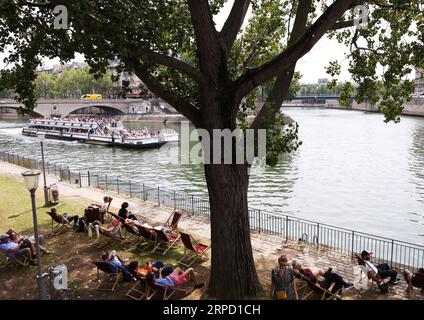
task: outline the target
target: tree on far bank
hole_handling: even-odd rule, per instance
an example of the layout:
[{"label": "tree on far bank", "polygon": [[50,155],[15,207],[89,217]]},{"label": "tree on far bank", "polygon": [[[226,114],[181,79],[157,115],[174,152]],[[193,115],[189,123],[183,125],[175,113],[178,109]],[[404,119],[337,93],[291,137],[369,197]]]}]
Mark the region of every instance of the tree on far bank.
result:
[{"label": "tree on far bank", "polygon": [[[221,30],[217,30],[213,18],[227,1],[223,0],[130,0],[126,1],[110,0],[98,1],[72,0],[0,0],[0,51],[13,46],[13,54],[8,58],[15,68],[3,71],[0,86],[15,88],[29,113],[35,103],[33,80],[41,56],[56,57],[66,60],[73,58],[75,52],[83,53],[88,64],[98,73],[104,73],[110,60],[119,58],[123,70],[135,73],[151,91],[189,119],[198,128],[206,129],[213,141],[213,129],[236,129],[239,121],[244,128],[267,129],[267,162],[275,165],[281,152],[290,152],[298,147],[296,126],[281,131],[280,108],[290,89],[297,63],[305,55],[326,35],[330,35],[350,48],[350,71],[358,87],[357,99],[377,98],[376,81],[382,81],[386,90],[379,103],[388,121],[398,120],[403,100],[411,95],[412,83],[404,79],[411,72],[411,65],[423,67],[423,31],[424,25],[421,0],[343,0],[329,1],[307,0],[234,0],[228,17]],[[254,263],[250,236],[247,192],[249,180],[247,159],[243,164],[224,164],[221,157],[221,164],[205,164],[204,168],[210,199],[212,248],[211,273],[208,291],[209,296],[219,298],[233,298],[256,297],[260,292],[260,286]],[[261,85],[271,85],[265,104],[251,124],[245,122],[247,110],[252,109]],[[65,30],[53,28],[54,16],[52,9],[57,5],[65,5],[68,11],[69,27]],[[356,9],[359,4],[368,10],[366,27],[358,28]],[[336,76],[340,68],[329,68],[331,76]],[[378,66],[383,66],[383,76],[376,75]],[[251,12],[247,26],[242,26],[248,12]]]}]

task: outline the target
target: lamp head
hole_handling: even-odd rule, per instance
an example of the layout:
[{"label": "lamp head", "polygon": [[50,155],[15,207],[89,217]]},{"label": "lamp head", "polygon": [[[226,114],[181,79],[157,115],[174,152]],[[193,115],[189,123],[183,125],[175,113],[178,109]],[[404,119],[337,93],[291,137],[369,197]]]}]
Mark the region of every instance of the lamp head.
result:
[{"label": "lamp head", "polygon": [[45,133],[37,133],[37,136],[40,142],[43,143],[45,140]]},{"label": "lamp head", "polygon": [[36,170],[29,170],[22,173],[23,178],[24,176],[24,181],[26,186],[29,191],[34,191],[37,189],[38,185],[39,177],[41,172]]}]

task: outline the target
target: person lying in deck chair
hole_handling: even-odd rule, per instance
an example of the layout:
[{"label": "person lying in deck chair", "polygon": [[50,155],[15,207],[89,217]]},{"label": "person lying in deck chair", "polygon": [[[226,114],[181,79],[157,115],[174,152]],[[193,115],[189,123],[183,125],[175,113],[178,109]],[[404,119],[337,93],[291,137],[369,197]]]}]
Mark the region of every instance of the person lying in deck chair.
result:
[{"label": "person lying in deck chair", "polygon": [[[34,247],[35,245],[35,237],[33,236],[29,237],[24,235],[21,235],[12,230],[9,230],[9,231],[5,233],[8,234],[13,242],[17,243],[21,248],[26,246],[26,247],[30,248],[30,247],[26,241],[29,241]],[[43,246],[42,245],[44,241],[44,236],[39,234],[39,238],[40,250],[45,253],[51,253]]]},{"label": "person lying in deck chair", "polygon": [[[159,273],[159,277],[156,277],[154,271],[146,275],[146,279],[147,283],[165,287],[170,289],[174,289],[178,288],[182,285],[188,283],[190,277],[194,284],[194,289],[198,289],[204,286],[204,282],[198,282],[193,268],[190,268],[184,271],[178,267],[169,275],[163,278],[160,272]],[[162,271],[161,269],[158,271]]]},{"label": "person lying in deck chair", "polygon": [[368,252],[365,249],[361,254],[362,258],[365,262],[366,269],[368,274],[368,278],[373,280],[373,281],[377,282],[378,286],[383,282],[383,279],[390,277],[389,285],[395,285],[399,283],[397,276],[397,271],[390,269],[389,265],[385,263],[375,266],[370,260],[372,253]]},{"label": "person lying in deck chair", "polygon": [[12,241],[12,240],[8,234],[3,234],[1,235],[0,236],[0,250],[2,250],[7,255],[9,255],[15,257],[19,257],[19,255],[25,255],[28,259],[30,264],[32,265],[36,265],[35,261],[33,260],[36,256],[35,253],[35,249],[33,245],[28,241],[25,241],[25,244],[20,245]]},{"label": "person lying in deck chair", "polygon": [[143,267],[139,265],[138,261],[133,261],[129,264],[127,268],[132,270],[136,272],[140,277],[146,277],[149,273],[153,272],[158,279],[160,276],[159,274],[160,272],[162,277],[166,277],[170,275],[174,270],[171,266],[165,266],[163,262],[159,260],[154,263],[150,261],[146,262],[146,263]]},{"label": "person lying in deck chair", "polygon": [[[296,260],[292,260],[292,267],[294,271],[295,277],[300,278],[299,273],[303,275],[313,283],[318,283],[320,287],[328,290],[334,282],[334,285],[331,290],[331,293],[336,293],[342,288],[348,288],[353,287],[353,284],[347,282],[338,274],[332,271],[332,268],[329,268],[325,273],[321,270],[312,270],[309,268],[303,268]],[[321,276],[324,280],[318,280]]]},{"label": "person lying in deck chair", "polygon": [[[105,236],[110,237],[114,237],[118,236],[122,240],[127,238],[122,235],[121,227],[121,223],[118,219],[112,218],[111,222],[110,223],[107,227],[102,227],[101,222],[97,220],[91,224],[95,229],[97,234],[97,236],[99,236],[99,232],[103,233]],[[89,235],[90,237],[91,230],[89,227]],[[99,230],[96,229],[98,228]]]},{"label": "person lying in deck chair", "polygon": [[129,271],[125,265],[124,264],[125,260],[120,258],[117,254],[115,250],[114,250],[110,252],[104,252],[102,255],[102,259],[107,262],[109,263],[110,268],[113,273],[117,273],[118,269],[122,271],[123,277],[125,281],[131,281],[131,275]]}]

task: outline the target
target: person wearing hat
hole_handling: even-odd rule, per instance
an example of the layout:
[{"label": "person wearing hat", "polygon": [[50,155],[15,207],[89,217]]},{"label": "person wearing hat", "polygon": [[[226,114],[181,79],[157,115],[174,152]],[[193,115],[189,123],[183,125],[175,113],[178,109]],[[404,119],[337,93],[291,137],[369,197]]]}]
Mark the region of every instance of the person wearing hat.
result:
[{"label": "person wearing hat", "polygon": [[397,271],[390,268],[387,263],[383,263],[376,266],[370,261],[372,253],[367,251],[365,249],[361,254],[362,259],[364,260],[366,269],[368,274],[368,277],[377,282],[379,286],[382,280],[386,278],[390,278],[389,284],[393,285],[398,284],[397,275]]},{"label": "person wearing hat", "polygon": [[31,251],[31,248],[25,247],[26,248],[21,248],[18,244],[12,241],[9,234],[3,234],[1,235],[0,236],[0,250],[1,250],[6,253],[6,255],[13,257],[18,257],[21,255],[25,255],[29,260],[31,265],[36,263],[33,260],[35,256],[34,252]]}]

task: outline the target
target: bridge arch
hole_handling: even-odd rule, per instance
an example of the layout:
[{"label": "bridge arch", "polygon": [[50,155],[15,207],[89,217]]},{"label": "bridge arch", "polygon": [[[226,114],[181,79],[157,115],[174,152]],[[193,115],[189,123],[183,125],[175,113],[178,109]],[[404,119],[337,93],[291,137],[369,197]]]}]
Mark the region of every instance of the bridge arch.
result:
[{"label": "bridge arch", "polygon": [[[23,116],[18,114],[18,108],[21,106],[5,105],[0,105],[0,116],[7,115],[14,115]],[[44,118],[44,115],[35,111],[32,111],[32,113],[28,115],[23,115],[26,116],[36,118]]]},{"label": "bridge arch", "polygon": [[93,105],[83,106],[79,106],[66,111],[68,112],[67,113],[61,115],[64,117],[71,115],[77,115],[83,114],[92,115],[96,114],[97,115],[117,115],[124,114],[124,112],[121,108],[113,106],[101,105],[91,104]]}]

